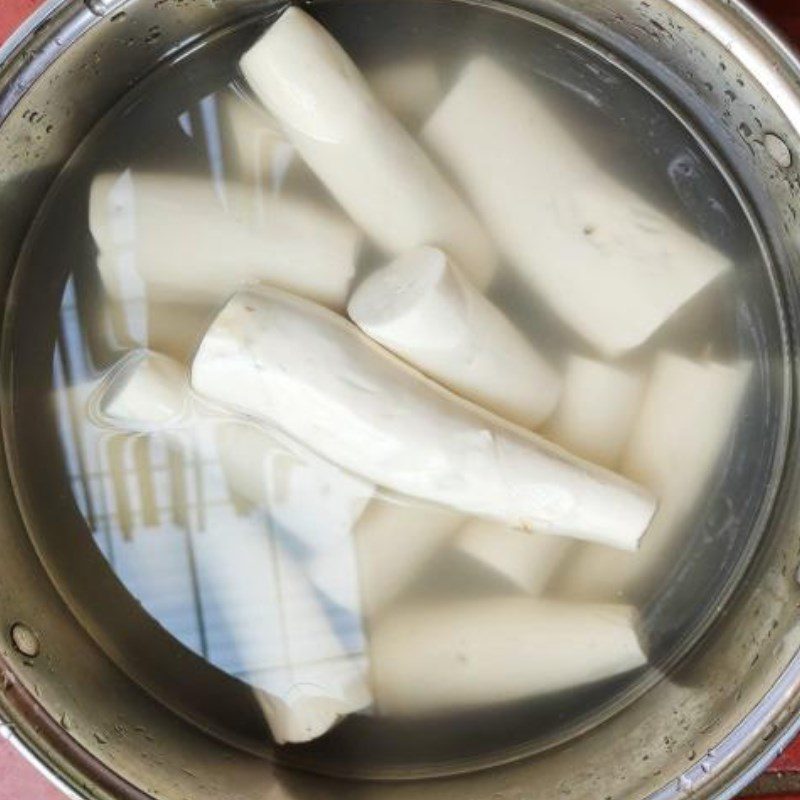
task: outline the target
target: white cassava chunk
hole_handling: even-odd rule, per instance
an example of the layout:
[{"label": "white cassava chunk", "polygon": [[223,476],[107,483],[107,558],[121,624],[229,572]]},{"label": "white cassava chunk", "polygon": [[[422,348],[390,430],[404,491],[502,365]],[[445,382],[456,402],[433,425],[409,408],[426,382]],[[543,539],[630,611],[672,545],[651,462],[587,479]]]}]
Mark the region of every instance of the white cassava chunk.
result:
[{"label": "white cassava chunk", "polygon": [[[279,744],[310,742],[322,736],[335,726],[338,721],[350,713],[348,698],[331,697],[330,689],[321,685],[317,691],[309,690],[308,685],[301,676],[301,682],[295,684],[291,678],[288,682],[292,686],[281,694],[273,691],[263,690],[256,694],[256,699],[263,711],[273,736]],[[268,675],[267,682],[277,681],[284,682],[281,672],[277,671]],[[287,670],[286,675],[295,675]]]},{"label": "white cassava chunk", "polygon": [[387,110],[403,123],[415,127],[427,117],[440,99],[442,94],[442,82],[440,73],[433,60],[420,57],[415,57],[382,65],[368,74],[367,79],[376,97]]},{"label": "white cassava chunk", "polygon": [[262,707],[273,735],[278,743],[300,743],[314,740],[325,734],[347,715],[360,711],[373,703],[368,687],[367,669],[361,660],[351,657],[293,666],[260,674],[259,679],[268,686],[273,683],[286,688],[258,693],[256,699]]},{"label": "white cassava chunk", "polygon": [[[102,475],[106,478],[100,488],[111,508],[113,519],[109,530],[117,531],[126,542],[138,530],[157,525],[160,517],[159,504],[150,467],[150,443],[147,437],[122,435],[118,430],[110,434],[108,427],[115,422],[103,416],[99,401],[107,390],[108,379],[92,378],[67,386],[59,369],[56,375],[52,401],[71,474],[88,475]],[[147,366],[149,374],[133,384],[132,393],[138,394],[142,402],[142,421],[136,428],[137,433],[159,427],[173,412],[180,414],[180,402],[176,402],[169,388],[158,385],[156,376],[164,374],[170,384],[169,368],[162,371],[164,364],[151,362]],[[92,499],[97,485],[88,481],[88,487],[78,498],[81,505]],[[141,399],[149,384],[157,398]],[[158,583],[159,578],[155,575],[152,582]]]},{"label": "white cassava chunk", "polygon": [[634,550],[655,509],[654,498],[627,480],[575,458],[554,445],[463,400],[430,381],[364,336],[352,323],[316,304],[273,289],[236,294],[218,315],[203,340],[192,364],[192,388],[209,400],[273,424],[339,466],[391,490],[525,529],[567,534]]},{"label": "white cassava chunk", "polygon": [[320,736],[344,716],[368,706],[372,700],[366,672],[366,660],[361,656],[353,656],[336,634],[314,587],[305,574],[284,551],[278,550],[280,562],[280,602],[288,667],[283,686],[276,679],[273,692],[280,695],[294,713],[289,718],[291,724],[288,730],[282,728],[287,718],[282,719],[281,726],[272,723],[277,737],[286,736],[285,741],[303,741]]},{"label": "white cassava chunk", "polygon": [[518,700],[567,689],[627,672],[646,663],[634,629],[635,611],[629,606],[571,604],[516,595],[507,597],[479,598],[401,609],[380,619],[371,632],[370,653],[375,700],[378,711],[386,716],[408,716],[453,711]]},{"label": "white cassava chunk", "polygon": [[289,7],[240,61],[241,70],[255,94],[282,125],[288,139],[345,210],[378,245],[393,255],[426,243],[440,245],[457,258],[481,288],[491,280],[495,267],[492,245],[474,215],[442,177],[422,149],[374,97],[366,81],[350,58],[322,26],[297,7]]},{"label": "white cassava chunk", "polygon": [[726,258],[613,177],[587,153],[547,102],[486,56],[468,62],[459,79],[423,128],[423,139],[459,179],[501,249],[511,261],[521,277],[530,282],[567,324],[605,354],[618,354],[640,345],[682,306],[730,265]]},{"label": "white cassava chunk", "polygon": [[558,583],[559,591],[567,596],[581,599],[604,600],[617,597],[622,593],[638,593],[671,555],[678,552],[687,533],[683,524],[702,496],[714,469],[720,462],[747,389],[751,371],[750,363],[728,364],[694,361],[678,355],[665,353],[657,358],[644,395],[643,403],[622,460],[622,472],[656,493],[659,498],[659,510],[637,554],[623,554],[601,546],[582,546]]},{"label": "white cassava chunk", "polygon": [[388,266],[375,272],[357,287],[348,305],[349,317],[370,337],[427,375],[463,397],[525,427],[536,427],[552,412],[559,395],[559,380],[554,370],[499,309],[475,288],[446,254],[437,248],[424,246],[400,256]]},{"label": "white cassava chunk", "polygon": [[[272,600],[276,614],[275,636],[266,655],[250,629],[235,622],[237,608],[229,602],[222,602],[218,610],[237,655],[240,666],[248,673],[248,679],[263,690],[258,696],[274,736],[278,742],[304,742],[321,736],[346,715],[362,709],[372,703],[364,654],[350,652],[335,632],[320,596],[308,579],[303,569],[278,543],[276,538],[269,550],[271,562],[269,566],[276,589]],[[205,563],[202,585],[209,598],[233,598],[242,596],[236,584],[240,579],[240,570],[232,570],[225,557]],[[267,529],[265,536],[275,536]]]},{"label": "white cassava chunk", "polygon": [[475,519],[467,522],[452,539],[452,545],[460,552],[474,559],[501,576],[516,588],[534,596],[541,594],[568,554],[575,546],[568,538],[534,533],[524,533],[490,521]]},{"label": "white cassava chunk", "polygon": [[[185,372],[180,365],[159,354],[145,353],[129,358],[104,387],[99,403],[101,416],[115,425],[135,432],[159,424],[173,444],[183,442],[180,427],[199,435],[208,426],[216,431],[218,445],[217,454],[231,489],[269,510],[269,532],[274,544],[269,550],[278,593],[273,602],[280,618],[280,659],[259,668],[264,656],[250,630],[227,619],[228,633],[242,666],[255,673],[250,678],[267,692],[260,696],[273,734],[281,742],[301,742],[320,736],[345,715],[371,704],[365,656],[356,557],[350,531],[372,493],[372,487],[308,453],[307,460],[278,440],[242,422],[201,411],[191,404]],[[235,583],[240,573],[224,561],[212,561],[203,571],[204,591],[214,598],[237,597]],[[352,615],[346,643],[325,607],[330,599]],[[218,609],[224,620],[235,611],[223,602]]]},{"label": "white cassava chunk", "polygon": [[[202,336],[216,313],[218,306],[194,303],[185,303],[175,300],[164,302],[148,302],[143,309],[143,314],[146,321],[146,335],[144,341],[149,349],[169,357],[184,365],[188,364],[198,346]],[[108,304],[111,308],[130,305],[107,298]]]},{"label": "white cassava chunk", "polygon": [[353,530],[374,492],[372,485],[309,453],[294,452],[267,433],[249,424],[232,422],[218,427],[217,438],[220,460],[229,486],[256,506],[267,510],[273,528],[280,537],[289,538],[288,546],[300,552],[305,574],[320,591],[359,620],[362,616],[358,568]]},{"label": "white cassava chunk", "polygon": [[394,601],[430,561],[434,555],[463,523],[464,517],[456,512],[439,507],[397,503],[375,498],[358,521],[354,531],[358,561],[362,598],[366,619],[372,620]]},{"label": "white cassava chunk", "polygon": [[642,376],[623,368],[580,356],[573,356],[568,359],[559,403],[542,432],[547,438],[586,460],[611,468],[616,468],[638,412],[642,391]]},{"label": "white cassava chunk", "polygon": [[[246,215],[226,211],[210,180],[189,176],[124,172],[120,175],[106,174],[93,179],[90,201],[90,229],[102,254],[97,263],[104,288],[113,298],[124,301],[143,286],[149,301],[212,305],[222,303],[232,292],[249,284],[268,282],[335,308],[343,308],[354,272],[361,237],[349,221],[304,201],[267,196],[257,223],[246,222]],[[247,201],[238,197],[249,189],[231,182],[225,186],[230,209],[243,209]]]},{"label": "white cassava chunk", "polygon": [[154,352],[141,351],[125,359],[102,390],[99,411],[103,418],[117,425],[136,430],[172,425],[181,420],[188,411],[189,400],[186,370],[176,361]]},{"label": "white cassava chunk", "polygon": [[[286,166],[292,157],[293,148],[283,137],[278,124],[264,110],[260,105],[239,96],[229,89],[216,96],[225,161],[225,169],[233,174],[236,180],[255,189],[266,188],[272,183],[272,173],[282,161]],[[280,153],[286,154],[283,161]]]},{"label": "white cassava chunk", "polygon": [[101,292],[92,312],[98,316],[92,323],[110,351],[125,352],[148,346],[148,332],[149,313],[146,289],[139,274],[132,253],[127,257],[114,255],[112,260],[108,260],[102,253],[98,253],[96,266],[98,278],[104,275],[113,275],[120,290],[119,298],[114,298],[107,292]]}]

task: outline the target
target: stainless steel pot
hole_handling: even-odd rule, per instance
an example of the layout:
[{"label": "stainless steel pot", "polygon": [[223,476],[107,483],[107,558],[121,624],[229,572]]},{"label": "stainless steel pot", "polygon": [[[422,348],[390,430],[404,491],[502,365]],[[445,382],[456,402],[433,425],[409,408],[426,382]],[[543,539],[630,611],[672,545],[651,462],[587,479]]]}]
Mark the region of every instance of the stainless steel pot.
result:
[{"label": "stainless steel pot", "polygon": [[[92,556],[66,543],[48,546],[30,536],[5,458],[0,468],[0,731],[76,795],[94,798],[144,798],[244,800],[314,797],[416,800],[427,795],[442,800],[625,799],[731,796],[748,782],[800,728],[800,500],[794,400],[790,400],[785,441],[789,456],[775,489],[759,550],[711,630],[673,673],[610,720],[536,756],[474,774],[431,780],[382,782],[320,777],[274,765],[261,751],[265,725],[246,697],[231,687],[204,684],[193,657],[169,644],[156,626],[133,628],[126,624],[131,602],[118,587],[97,577]],[[506,0],[505,7],[536,14],[587,39],[669,96],[715,148],[748,198],[774,260],[787,338],[772,356],[783,366],[785,395],[793,394],[798,316],[800,257],[800,63],[762,22],[737,0]],[[5,300],[26,231],[51,182],[93,124],[122,94],[183,45],[241,19],[276,9],[264,0],[50,0],[0,52],[0,286]],[[66,570],[85,571],[84,590],[65,590]],[[8,415],[13,375],[3,375],[3,417]]]}]

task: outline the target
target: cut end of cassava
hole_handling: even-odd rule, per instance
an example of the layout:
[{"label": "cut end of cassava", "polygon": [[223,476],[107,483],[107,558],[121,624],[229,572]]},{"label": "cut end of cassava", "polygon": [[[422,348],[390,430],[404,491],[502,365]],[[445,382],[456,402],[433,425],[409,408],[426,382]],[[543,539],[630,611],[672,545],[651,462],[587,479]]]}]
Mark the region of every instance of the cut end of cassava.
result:
[{"label": "cut end of cassava", "polygon": [[[313,678],[306,680],[304,676],[305,670],[302,664],[298,669],[300,679],[288,691],[278,694],[268,692],[257,695],[273,735],[277,742],[281,744],[308,742],[321,737],[347,716],[369,707],[374,700],[365,680],[345,681],[333,688]],[[342,659],[341,666],[345,669],[355,666],[357,659]]]},{"label": "cut end of cassava", "polygon": [[279,698],[263,699],[262,704],[275,740],[280,744],[309,742],[324,735],[349,713],[349,709],[342,707],[342,703],[335,699],[323,696],[303,695],[289,702]]},{"label": "cut end of cassava", "polygon": [[[569,523],[574,535],[622,550],[633,551],[638,549],[652,522],[658,507],[657,499],[651,492],[629,480],[620,478],[614,473],[606,473],[616,479],[613,483],[604,483],[595,479],[586,481],[581,490],[576,492],[577,508]],[[540,529],[547,532],[559,532],[569,535],[569,530],[560,530],[557,525],[554,530]],[[528,530],[536,530],[536,525],[524,526]]]},{"label": "cut end of cassava", "polygon": [[622,491],[614,501],[608,493],[597,494],[591,506],[596,514],[596,523],[588,520],[586,528],[598,530],[597,541],[623,550],[634,551],[638,550],[655,516],[658,506],[657,499],[649,492],[639,487],[638,491]]},{"label": "cut end of cassava", "polygon": [[447,269],[447,255],[439,249],[429,246],[423,246],[407,253],[394,260],[390,265],[374,272],[361,283],[354,292],[348,304],[348,314],[357,325],[368,333],[402,321],[415,311],[422,300],[444,280]]},{"label": "cut end of cassava", "polygon": [[155,428],[174,424],[186,414],[189,401],[187,381],[183,367],[168,357],[148,351],[143,351],[126,360],[113,376],[102,392],[98,407],[99,414],[103,420],[115,426],[133,430]]}]

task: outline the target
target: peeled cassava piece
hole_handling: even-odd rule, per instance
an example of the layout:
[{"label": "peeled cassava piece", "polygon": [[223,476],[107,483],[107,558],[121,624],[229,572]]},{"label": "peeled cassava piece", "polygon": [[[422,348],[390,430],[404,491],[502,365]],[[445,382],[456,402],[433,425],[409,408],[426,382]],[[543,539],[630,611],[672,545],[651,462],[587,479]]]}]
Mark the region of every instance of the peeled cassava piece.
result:
[{"label": "peeled cassava piece", "polygon": [[255,189],[266,188],[273,182],[273,172],[281,162],[288,164],[292,157],[293,149],[284,139],[276,122],[258,104],[240,97],[231,90],[216,94],[216,107],[219,120],[224,148],[225,169],[233,173],[236,180]]},{"label": "peeled cassava piece", "polygon": [[[372,701],[367,672],[368,666],[364,655],[351,653],[335,632],[318,594],[299,564],[282,548],[273,546],[271,567],[279,591],[274,600],[277,619],[274,662],[257,671],[258,686],[264,690],[257,695],[273,735],[278,742],[304,742],[320,737],[345,716],[369,706]],[[203,573],[204,583],[211,597],[237,596],[233,583],[240,579],[237,572],[226,569],[224,564],[210,563]],[[238,626],[228,625],[234,648],[240,651],[245,664],[257,664],[259,659],[247,656],[248,643],[252,634]],[[220,610],[223,619],[232,608],[223,603]]]},{"label": "peeled cassava piece", "polygon": [[427,243],[439,245],[456,257],[479,287],[486,286],[494,274],[495,262],[492,247],[478,220],[440,174],[425,153],[399,123],[378,102],[355,64],[325,29],[299,8],[290,7],[275,21],[260,40],[241,58],[240,67],[253,92],[282,125],[287,138],[350,216],[381,248],[394,255]]},{"label": "peeled cassava piece", "polygon": [[579,356],[568,358],[559,405],[541,432],[544,436],[581,457],[612,469],[617,467],[637,414],[641,398],[643,381],[640,375],[617,366]]},{"label": "peeled cassava piece", "polygon": [[154,352],[140,351],[125,359],[102,390],[99,407],[102,416],[120,426],[133,430],[161,427],[180,422],[188,412],[190,400],[188,391],[186,371],[178,362]]},{"label": "peeled cassava piece", "polygon": [[574,547],[574,543],[567,538],[535,533],[527,534],[487,520],[474,519],[467,522],[452,539],[451,544],[460,552],[477,561],[509,582],[510,586],[534,596],[540,595]]},{"label": "peeled cassava piece", "polygon": [[616,598],[622,593],[635,595],[648,590],[650,582],[671,552],[679,552],[688,534],[685,523],[705,491],[715,466],[720,462],[731,435],[731,429],[745,397],[752,369],[748,362],[728,364],[692,360],[672,353],[663,353],[657,357],[644,394],[643,402],[622,459],[622,472],[640,482],[659,496],[659,510],[639,551],[634,554],[623,554],[605,547],[585,546],[570,560],[558,582],[558,591],[571,598],[597,600]]},{"label": "peeled cassava piece", "polygon": [[[103,388],[98,410],[106,421],[130,431],[160,429],[174,443],[182,444],[181,428],[199,436],[210,427],[216,433],[217,455],[230,488],[269,511],[266,532],[276,544],[269,551],[279,590],[274,609],[280,620],[282,654],[277,665],[258,670],[257,683],[267,691],[260,698],[274,736],[281,742],[302,742],[322,735],[342,717],[371,704],[364,654],[352,653],[353,641],[363,646],[361,606],[355,549],[350,533],[373,491],[370,485],[309,454],[305,458],[268,434],[236,420],[200,412],[191,402],[184,368],[160,354],[143,352],[130,357]],[[205,588],[216,598],[236,595],[231,582],[239,578],[223,564],[212,563],[204,573]],[[261,664],[264,656],[259,651],[250,657],[253,634],[230,623],[227,631],[243,664]],[[350,613],[350,624],[345,638],[333,623],[325,604],[331,600]],[[231,609],[223,602],[219,610],[224,619]],[[298,541],[302,543],[302,556],[293,555]]]},{"label": "peeled cassava piece", "polygon": [[614,178],[581,145],[547,102],[486,56],[470,61],[451,90],[423,128],[423,139],[458,178],[498,245],[523,279],[530,282],[565,322],[603,353],[620,354],[643,343],[674,313],[729,266],[728,259]]},{"label": "peeled cassava piece", "polygon": [[[137,344],[174,359],[184,365],[188,364],[211,320],[218,309],[218,305],[191,303],[184,303],[178,300],[172,300],[165,302],[147,302],[143,309],[143,315],[146,322],[146,330],[144,335],[138,339]],[[130,308],[130,303],[111,300],[107,305],[112,311],[120,306]],[[129,343],[126,349],[131,349]]]},{"label": "peeled cassava piece", "polygon": [[238,196],[252,189],[231,182],[224,186],[230,210],[226,211],[210,180],[189,176],[127,172],[101,175],[93,181],[90,199],[90,229],[101,252],[98,264],[103,285],[112,298],[123,301],[144,289],[148,301],[218,304],[244,285],[263,282],[274,284],[338,309],[345,305],[360,244],[360,235],[349,221],[305,201],[266,197],[256,224],[247,221],[247,215],[234,212],[248,203]]},{"label": "peeled cassava piece", "polygon": [[470,283],[459,267],[438,248],[424,246],[401,256],[385,268],[376,271],[357,287],[348,305],[348,315],[370,337],[427,375],[463,397],[523,426],[535,427],[548,417],[558,400],[560,383],[555,371],[499,309]]},{"label": "peeled cassava piece", "polygon": [[371,632],[371,656],[373,688],[377,710],[386,716],[412,716],[474,708],[538,696],[601,680],[635,669],[646,662],[634,628],[636,613],[632,607],[619,605],[584,605],[518,596],[468,599],[437,605],[402,608],[380,619]]},{"label": "peeled cassava piece", "polygon": [[276,290],[265,290],[235,294],[211,325],[192,363],[192,387],[207,399],[277,426],[333,463],[391,490],[525,529],[567,534],[634,550],[656,508],[652,496],[617,475],[574,458],[556,446],[477,407],[438,386],[367,338],[350,322],[315,304]]},{"label": "peeled cassava piece", "polygon": [[438,550],[442,548],[464,522],[464,516],[450,509],[418,504],[402,504],[375,497],[359,519],[354,531],[363,604],[367,619],[372,621],[398,598],[428,564]]},{"label": "peeled cassava piece", "polygon": [[221,464],[229,486],[258,507],[266,510],[272,527],[291,549],[301,553],[304,572],[318,590],[360,621],[362,615],[359,576],[353,530],[374,492],[372,485],[311,454],[294,452],[267,433],[244,423],[231,422],[218,427],[216,440]]},{"label": "peeled cassava piece", "polygon": [[[102,413],[98,401],[108,386],[106,380],[93,378],[66,386],[63,382],[63,376],[57,373],[56,386],[52,394],[53,409],[61,429],[70,432],[69,462],[74,473],[106,476],[102,490],[108,489],[107,500],[113,511],[109,530],[117,530],[126,542],[138,530],[156,525],[161,516],[152,473],[149,468],[151,445],[148,437],[122,435],[93,424]],[[153,397],[147,397],[142,407],[142,421],[136,432],[147,431],[159,426],[164,418],[181,414],[180,403],[174,406],[169,391],[163,391],[151,380],[145,379],[144,383],[155,389]],[[157,364],[154,371],[160,373],[165,364]],[[132,390],[138,394],[143,387],[141,383]],[[166,368],[166,375],[174,365],[170,361]],[[154,577],[154,583],[158,583],[158,577]]]},{"label": "peeled cassava piece", "polygon": [[442,81],[440,71],[432,59],[419,56],[397,61],[393,61],[370,72],[367,77],[373,92],[382,105],[402,123],[413,128],[417,128],[433,109],[442,92]]}]

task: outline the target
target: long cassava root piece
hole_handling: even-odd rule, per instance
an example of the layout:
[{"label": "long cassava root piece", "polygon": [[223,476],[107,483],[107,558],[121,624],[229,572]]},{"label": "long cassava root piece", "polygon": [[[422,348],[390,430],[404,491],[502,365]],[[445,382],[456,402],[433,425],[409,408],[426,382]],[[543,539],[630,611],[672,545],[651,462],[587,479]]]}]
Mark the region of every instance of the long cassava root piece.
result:
[{"label": "long cassava root piece", "polygon": [[612,469],[616,468],[636,417],[642,395],[643,379],[641,375],[614,365],[576,355],[567,360],[560,399],[555,411],[542,430],[543,435],[573,453],[589,461]]},{"label": "long cassava root piece", "polygon": [[213,305],[223,302],[232,292],[246,284],[268,282],[338,309],[345,305],[362,237],[350,222],[342,216],[305,201],[267,196],[256,223],[234,210],[245,207],[252,188],[230,182],[225,188],[231,210],[226,212],[210,181],[190,176],[129,172],[101,175],[93,180],[90,198],[90,228],[101,253],[98,266],[105,289],[113,299],[127,300],[131,292],[144,290],[149,301]]},{"label": "long cassava root piece", "polygon": [[530,282],[565,322],[603,353],[617,355],[643,343],[674,313],[729,266],[729,260],[609,174],[604,166],[592,159],[553,109],[519,80],[486,56],[471,60],[447,96],[425,125],[423,139],[458,178],[495,240],[523,280]]},{"label": "long cassava root piece", "polygon": [[540,596],[567,556],[575,548],[575,543],[566,538],[535,533],[527,534],[484,520],[474,519],[467,522],[453,538],[451,544],[461,553],[473,559],[508,581],[509,585],[532,596]]},{"label": "long cassava root piece", "polygon": [[[280,640],[276,643],[283,652],[283,665],[269,668],[259,673],[259,685],[265,688],[256,697],[263,709],[273,735],[278,742],[305,742],[321,737],[346,716],[366,708],[372,703],[367,660],[364,655],[352,653],[337,635],[316,588],[308,579],[302,566],[283,547],[275,547],[271,568],[278,577],[279,588],[275,601],[280,622]],[[212,565],[211,572],[214,578],[212,589],[221,597],[230,596],[236,589],[230,585],[238,580],[238,575]],[[223,618],[227,608],[223,605],[222,610]]]},{"label": "long cassava root piece", "polygon": [[235,294],[211,325],[193,361],[191,383],[197,392],[208,399],[276,426],[339,466],[391,490],[524,529],[571,535],[635,550],[655,510],[654,498],[626,479],[575,458],[554,445],[463,400],[435,384],[364,336],[353,324],[318,305],[273,289]]},{"label": "long cassava root piece", "polygon": [[348,305],[348,315],[370,337],[427,375],[463,397],[520,425],[534,428],[550,415],[559,397],[559,379],[554,370],[496,306],[472,285],[447,255],[438,248],[424,246],[401,256],[386,267],[375,272],[357,287]]},{"label": "long cassava root piece", "polygon": [[368,74],[367,79],[375,96],[388,111],[407,127],[414,130],[428,117],[442,93],[442,76],[434,59],[420,56],[413,56],[404,60],[392,61],[379,67]]},{"label": "long cassava root piece", "polygon": [[292,148],[283,138],[278,125],[260,106],[235,94],[232,89],[216,94],[216,108],[221,130],[226,168],[232,172],[237,182],[252,188],[255,196],[261,184],[270,184],[273,151],[288,151],[289,159]]},{"label": "long cassava root piece", "polygon": [[642,666],[646,661],[635,631],[636,610],[626,605],[586,605],[543,600],[522,596],[464,599],[431,607],[426,605],[401,609],[379,620],[373,629],[371,646],[373,687],[378,712],[388,716],[411,716],[473,708],[546,694],[607,678]]},{"label": "long cassava root piece", "polygon": [[216,439],[222,469],[229,486],[257,507],[267,511],[271,525],[290,540],[294,547],[302,552],[305,574],[319,591],[358,620],[362,617],[356,550],[352,532],[374,492],[372,485],[309,453],[298,454],[251,424],[230,422],[218,427]]},{"label": "long cassava root piece", "polygon": [[452,536],[464,523],[464,517],[449,509],[417,504],[402,504],[375,497],[355,525],[354,533],[359,569],[363,605],[367,619],[371,622],[397,599]]},{"label": "long cassava root piece", "polygon": [[479,287],[486,286],[493,276],[495,265],[493,249],[478,220],[441,175],[425,153],[396,120],[380,105],[353,61],[323,27],[298,7],[290,7],[275,21],[260,40],[241,58],[240,67],[253,92],[282,125],[288,139],[294,144],[301,156],[360,227],[382,248],[393,255],[427,243],[438,245],[453,253]]},{"label": "long cassava root piece", "polygon": [[674,353],[666,352],[657,356],[644,393],[643,402],[621,461],[621,471],[658,494],[659,509],[639,552],[623,554],[601,546],[583,545],[567,565],[562,578],[557,583],[558,591],[571,598],[601,601],[618,597],[621,591],[630,596],[640,596],[649,590],[654,577],[670,554],[678,552],[693,532],[686,524],[700,501],[715,467],[724,466],[725,447],[730,442],[734,423],[746,397],[753,370],[751,363],[744,361],[728,364],[711,361],[695,361]]}]

